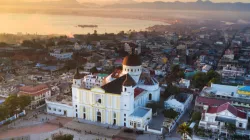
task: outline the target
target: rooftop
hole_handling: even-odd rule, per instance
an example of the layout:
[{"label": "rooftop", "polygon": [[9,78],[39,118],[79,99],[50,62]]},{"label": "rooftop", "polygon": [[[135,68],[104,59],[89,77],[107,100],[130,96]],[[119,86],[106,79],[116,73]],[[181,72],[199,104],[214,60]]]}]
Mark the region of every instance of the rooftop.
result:
[{"label": "rooftop", "polygon": [[101,88],[105,90],[106,93],[121,94],[122,90],[122,88],[123,84],[126,79],[127,76],[129,78],[127,79],[133,80],[133,79],[129,74],[125,74],[127,75],[124,75],[108,83],[101,87]]},{"label": "rooftop", "polygon": [[147,108],[140,107],[136,108],[132,114],[129,116],[139,117],[143,117],[152,109]]},{"label": "rooftop", "polygon": [[72,97],[71,96],[63,95],[56,95],[58,96],[54,96],[48,99],[47,100],[47,101],[60,103],[61,104],[65,104],[71,106],[72,106]]},{"label": "rooftop", "polygon": [[20,91],[27,92],[36,92],[42,90],[50,88],[47,86],[49,85],[44,84],[40,84],[42,85],[32,86],[24,86],[19,88]]},{"label": "rooftop", "polygon": [[211,113],[211,114],[223,112],[223,111],[227,110],[235,116],[240,117],[238,118],[246,119],[247,117],[247,113],[243,112],[244,111],[239,110],[235,107],[233,106],[228,102],[226,103],[221,105],[217,107],[209,107],[207,111],[207,113]]}]

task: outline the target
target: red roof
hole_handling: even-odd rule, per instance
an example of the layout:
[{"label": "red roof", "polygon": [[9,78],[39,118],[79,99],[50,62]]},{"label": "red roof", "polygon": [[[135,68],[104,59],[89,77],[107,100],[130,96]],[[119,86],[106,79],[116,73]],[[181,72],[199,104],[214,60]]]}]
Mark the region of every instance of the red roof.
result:
[{"label": "red roof", "polygon": [[217,109],[217,113],[227,110],[233,114],[233,115],[237,116],[237,108],[236,108],[233,106],[228,102],[224,104],[219,106]]},{"label": "red roof", "polygon": [[135,88],[134,91],[134,98],[135,98],[139,95],[145,90],[140,88]]},{"label": "red roof", "polygon": [[241,118],[245,118],[243,119],[247,118],[247,113],[244,112],[240,110],[237,111],[237,116]]},{"label": "red roof", "polygon": [[42,85],[32,86],[24,86],[19,88],[20,91],[29,92],[34,92],[39,91],[44,89],[48,89],[48,85],[44,84],[40,84]]},{"label": "red roof", "polygon": [[211,113],[212,114],[217,113],[217,107],[209,107],[207,111],[207,113]]},{"label": "red roof", "polygon": [[207,97],[198,96],[196,99],[196,102],[201,103],[205,104],[203,105],[214,106],[219,106],[228,102],[230,102],[230,101],[222,99],[207,98]]},{"label": "red roof", "polygon": [[48,85],[44,84],[36,86],[32,87],[34,86],[24,86],[19,88],[19,90],[20,90],[18,94],[23,94],[36,95],[43,94],[49,91],[49,89]]},{"label": "red roof", "polygon": [[209,107],[207,111],[207,113],[211,113],[211,114],[223,112],[223,111],[227,110],[233,114],[234,115],[241,118],[245,119],[247,118],[247,114],[244,112],[231,105],[228,101],[227,103],[221,105],[217,107]]}]

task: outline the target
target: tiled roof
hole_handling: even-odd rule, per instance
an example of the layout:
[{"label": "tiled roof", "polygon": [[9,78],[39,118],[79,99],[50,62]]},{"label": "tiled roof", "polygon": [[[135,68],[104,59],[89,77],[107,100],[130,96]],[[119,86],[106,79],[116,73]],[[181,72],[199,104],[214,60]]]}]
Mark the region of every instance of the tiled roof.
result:
[{"label": "tiled roof", "polygon": [[227,110],[233,114],[233,115],[237,116],[237,108],[236,108],[229,103],[228,102],[224,104],[219,106],[217,109],[217,113]]},{"label": "tiled roof", "polygon": [[145,90],[140,88],[135,88],[134,91],[134,98],[135,98],[139,95]]},{"label": "tiled roof", "polygon": [[227,103],[223,104],[217,107],[209,107],[207,111],[207,113],[215,114],[213,113],[219,113],[223,111],[227,110],[233,114],[234,115],[240,118],[246,119],[247,118],[247,114],[244,112],[231,105],[230,103]]},{"label": "tiled roof", "polygon": [[19,91],[19,93],[17,94],[24,95],[33,95],[31,96],[43,94],[49,91],[49,89],[45,89],[40,91],[34,92],[29,92]]},{"label": "tiled roof", "polygon": [[204,97],[200,96],[199,95],[196,99],[196,102],[206,104],[204,105],[213,106],[218,106],[223,104],[229,102],[228,100],[217,99]]},{"label": "tiled roof", "polygon": [[43,84],[35,86],[34,87],[32,86],[24,86],[19,88],[20,91],[27,92],[36,92],[42,90],[50,88],[47,86],[49,85]]},{"label": "tiled roof", "polygon": [[127,76],[131,78],[129,74],[125,74],[127,75],[124,75],[108,83],[103,86],[102,87],[103,90],[104,88],[105,92],[110,93],[117,94],[121,94],[122,90],[122,87],[125,80]]},{"label": "tiled roof", "polygon": [[123,81],[123,86],[128,86],[126,87],[132,86],[133,88],[136,84],[136,83],[132,77],[128,74],[126,74],[126,78],[124,82]]}]

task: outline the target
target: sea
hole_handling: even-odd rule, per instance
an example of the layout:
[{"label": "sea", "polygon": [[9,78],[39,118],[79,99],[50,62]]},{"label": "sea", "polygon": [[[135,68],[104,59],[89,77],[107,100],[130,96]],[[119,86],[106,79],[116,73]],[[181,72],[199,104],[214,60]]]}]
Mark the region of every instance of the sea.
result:
[{"label": "sea", "polygon": [[[85,16],[63,15],[36,14],[30,14],[8,13],[2,13],[0,16],[1,21],[0,24],[0,33],[9,33],[14,34],[18,33],[25,34],[43,34],[41,35],[60,34],[68,35],[77,34],[83,34],[94,33],[94,29],[99,33],[117,33],[121,31],[125,31],[126,32],[130,30],[140,31],[146,30],[147,27],[155,25],[163,25],[168,24],[158,21],[143,20],[135,19],[115,18],[93,17]],[[77,26],[80,25],[98,25],[98,28],[82,28]]]}]

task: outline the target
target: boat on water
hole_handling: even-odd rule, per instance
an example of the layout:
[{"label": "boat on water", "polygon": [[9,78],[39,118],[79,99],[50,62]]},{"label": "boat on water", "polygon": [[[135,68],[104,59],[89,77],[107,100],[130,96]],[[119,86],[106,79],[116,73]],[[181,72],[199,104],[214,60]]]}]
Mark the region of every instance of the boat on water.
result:
[{"label": "boat on water", "polygon": [[98,28],[98,25],[77,25],[77,27],[84,28]]}]

